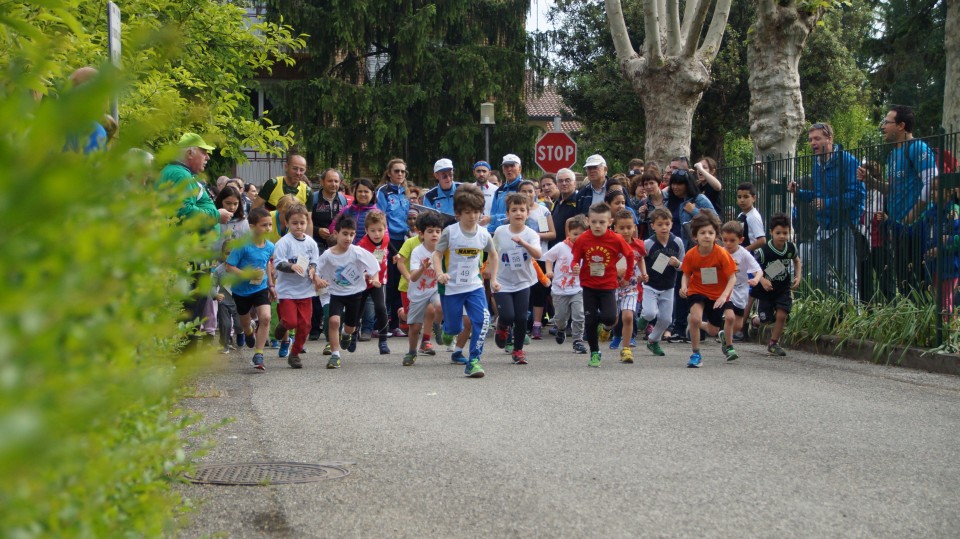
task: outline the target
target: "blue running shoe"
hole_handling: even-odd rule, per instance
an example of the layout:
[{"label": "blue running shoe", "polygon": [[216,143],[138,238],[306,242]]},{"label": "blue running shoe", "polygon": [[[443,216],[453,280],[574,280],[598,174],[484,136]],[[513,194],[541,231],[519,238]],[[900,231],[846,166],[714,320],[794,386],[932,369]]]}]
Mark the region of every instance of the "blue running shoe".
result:
[{"label": "blue running shoe", "polygon": [[631,338],[629,346],[632,348],[637,346],[636,340],[635,338]]},{"label": "blue running shoe", "polygon": [[291,341],[289,340],[281,341],[279,348],[278,355],[280,358],[284,358],[288,356],[290,351]]},{"label": "blue running shoe", "polygon": [[702,358],[700,352],[694,352],[690,357],[690,359],[687,365],[688,368],[699,368],[702,363]]},{"label": "blue running shoe", "polygon": [[259,353],[256,353],[251,360],[251,364],[254,369],[261,371],[265,371],[265,368],[263,354]]},{"label": "blue running shoe", "polygon": [[622,337],[613,337],[609,346],[609,349],[614,350],[618,349],[619,348],[622,341]]},{"label": "blue running shoe", "polygon": [[451,357],[451,361],[453,364],[466,365],[467,363],[467,359],[464,355],[462,351],[455,351]]}]

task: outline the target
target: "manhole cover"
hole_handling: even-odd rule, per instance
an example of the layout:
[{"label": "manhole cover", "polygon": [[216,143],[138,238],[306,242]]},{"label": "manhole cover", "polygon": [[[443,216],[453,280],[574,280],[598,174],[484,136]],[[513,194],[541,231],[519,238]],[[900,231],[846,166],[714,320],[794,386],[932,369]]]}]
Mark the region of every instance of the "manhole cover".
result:
[{"label": "manhole cover", "polygon": [[312,464],[285,462],[263,462],[255,463],[212,464],[198,466],[195,472],[184,476],[193,483],[228,485],[263,485],[305,483],[340,478],[349,475],[350,471],[343,467],[344,463],[338,462],[334,463]]}]

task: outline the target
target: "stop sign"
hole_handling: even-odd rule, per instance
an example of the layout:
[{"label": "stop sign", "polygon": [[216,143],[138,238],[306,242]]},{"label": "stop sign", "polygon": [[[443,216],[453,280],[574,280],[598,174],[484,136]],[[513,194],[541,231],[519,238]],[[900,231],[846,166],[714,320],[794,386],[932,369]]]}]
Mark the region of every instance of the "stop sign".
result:
[{"label": "stop sign", "polygon": [[555,173],[562,168],[570,168],[577,162],[577,146],[574,140],[564,132],[548,132],[539,139],[535,146],[535,161],[542,170],[549,173]]}]

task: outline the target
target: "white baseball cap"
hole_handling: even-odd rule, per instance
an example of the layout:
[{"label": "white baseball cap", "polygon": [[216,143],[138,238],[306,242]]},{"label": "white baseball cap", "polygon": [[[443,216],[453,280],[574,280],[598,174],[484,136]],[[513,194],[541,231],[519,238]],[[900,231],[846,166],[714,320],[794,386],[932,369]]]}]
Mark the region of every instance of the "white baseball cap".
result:
[{"label": "white baseball cap", "polygon": [[588,157],[583,167],[600,166],[606,167],[606,162],[604,158],[598,154],[595,154]]},{"label": "white baseball cap", "polygon": [[451,170],[454,168],[451,159],[443,158],[435,162],[434,169],[433,169],[435,173],[445,170]]},{"label": "white baseball cap", "polygon": [[521,165],[521,161],[519,157],[514,154],[508,154],[503,157],[501,165],[502,166],[506,164],[515,164],[519,166]]}]

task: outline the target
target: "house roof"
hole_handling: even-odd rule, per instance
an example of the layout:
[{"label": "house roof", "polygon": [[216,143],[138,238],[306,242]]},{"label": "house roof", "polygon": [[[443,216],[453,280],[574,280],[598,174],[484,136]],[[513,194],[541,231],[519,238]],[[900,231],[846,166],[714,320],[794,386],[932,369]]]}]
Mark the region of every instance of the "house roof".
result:
[{"label": "house roof", "polygon": [[527,115],[530,120],[543,120],[552,121],[556,116],[561,116],[561,129],[566,132],[580,131],[583,125],[574,119],[573,112],[563,102],[555,87],[546,83],[539,91],[532,75],[528,70],[524,87],[524,98]]}]

